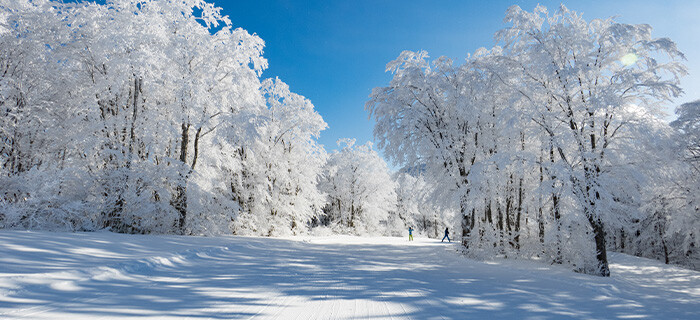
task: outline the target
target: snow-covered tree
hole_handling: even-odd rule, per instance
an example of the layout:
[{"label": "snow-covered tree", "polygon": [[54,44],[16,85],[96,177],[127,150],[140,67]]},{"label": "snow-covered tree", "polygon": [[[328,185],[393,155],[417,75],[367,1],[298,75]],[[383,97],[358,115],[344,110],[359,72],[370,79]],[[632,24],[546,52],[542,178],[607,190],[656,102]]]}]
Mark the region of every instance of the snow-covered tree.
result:
[{"label": "snow-covered tree", "polygon": [[339,232],[345,233],[368,234],[380,234],[390,230],[386,230],[386,226],[390,213],[396,212],[396,200],[395,183],[392,179],[386,164],[373,148],[370,142],[364,145],[355,146],[355,139],[342,139],[337,142],[342,149],[329,155],[319,187],[327,196],[326,205],[324,209],[327,223],[337,226]]},{"label": "snow-covered tree", "polygon": [[[249,202],[263,209],[284,212],[269,224],[283,230],[291,228],[290,220],[309,218],[314,206],[319,207],[322,198],[314,186],[324,158],[314,139],[326,125],[307,100],[293,93],[280,81],[261,81],[259,76],[268,63],[262,56],[263,40],[234,26],[219,8],[202,0],[111,0],[104,3],[13,0],[0,0],[0,60],[3,70],[0,80],[0,104],[3,114],[0,132],[0,163],[2,167],[2,226],[11,227],[86,229],[108,228],[121,232],[168,232],[186,234],[210,234],[234,232],[238,212],[248,212]],[[235,187],[241,176],[246,176],[245,191]]]},{"label": "snow-covered tree", "polygon": [[[617,227],[632,220],[637,210],[627,210],[641,204],[635,193],[643,179],[634,173],[641,153],[634,143],[645,139],[645,132],[654,131],[653,122],[642,120],[649,115],[657,115],[660,105],[681,93],[677,80],[686,70],[677,60],[684,58],[670,39],[652,39],[650,26],[619,24],[612,19],[587,21],[562,5],[553,15],[540,5],[531,13],[514,6],[507,11],[506,21],[511,25],[495,34],[501,45],[488,50],[480,49],[461,66],[454,66],[450,59],[440,58],[429,65],[426,52],[404,52],[386,68],[395,74],[388,87],[374,89],[366,108],[377,121],[375,133],[380,145],[393,160],[408,167],[425,166],[437,194],[446,195],[442,202],[458,208],[461,218],[463,244],[472,252],[482,250],[505,255],[522,253],[523,236],[528,236],[526,254],[536,254],[538,246],[557,263],[563,257],[582,271],[608,276],[605,236],[605,225]],[[596,258],[592,266],[586,263],[588,252]],[[628,181],[626,188],[619,181]]]},{"label": "snow-covered tree", "polygon": [[396,183],[397,203],[395,218],[395,225],[394,230],[401,231],[396,234],[401,236],[405,235],[406,229],[410,226],[414,228],[417,233],[426,235],[433,238],[441,237],[446,226],[452,228],[453,214],[449,207],[445,208],[441,207],[439,202],[431,200],[432,191],[429,185],[426,183],[425,178],[418,170],[409,170],[406,172],[398,172],[394,174],[394,179]]},{"label": "snow-covered tree", "polygon": [[693,165],[695,170],[700,173],[700,100],[694,101],[683,104],[676,109],[677,119],[671,123],[671,126],[681,131],[680,140],[681,138],[681,146],[685,149],[684,156],[687,160],[687,161]]},{"label": "snow-covered tree", "polygon": [[[670,39],[652,39],[650,25],[630,25],[618,23],[612,19],[587,21],[579,14],[562,5],[556,13],[549,15],[546,8],[539,6],[531,13],[514,6],[508,10],[505,20],[513,25],[497,34],[503,45],[503,53],[494,56],[494,61],[499,63],[501,70],[496,70],[496,74],[517,73],[517,83],[511,83],[528,101],[528,115],[549,136],[563,168],[558,174],[570,187],[594,234],[597,265],[595,273],[604,276],[609,276],[605,239],[605,225],[622,220],[614,211],[609,209],[615,201],[615,193],[609,186],[616,177],[609,175],[610,167],[623,164],[615,160],[625,157],[614,153],[626,153],[627,149],[611,149],[619,132],[629,122],[622,114],[628,105],[636,105],[646,110],[657,111],[661,102],[669,102],[681,93],[678,77],[685,73],[685,68],[676,60],[684,58]],[[670,61],[659,60],[659,56],[668,57]]]},{"label": "snow-covered tree", "polygon": [[[260,138],[242,146],[246,150],[247,170],[257,164],[258,170],[250,173],[250,178],[257,179],[255,193],[249,195],[249,202],[237,220],[237,233],[254,233],[268,235],[277,235],[291,232],[296,233],[303,229],[312,218],[316,216],[326,201],[317,186],[325,160],[325,151],[315,140],[322,130],[326,128],[326,124],[307,99],[289,91],[289,86],[277,79],[268,79],[263,82],[262,90],[267,99],[268,108],[256,127]],[[239,189],[242,181],[238,181]]]},{"label": "snow-covered tree", "polygon": [[[672,144],[676,149],[666,153],[680,155],[676,158],[666,157],[666,164],[659,167],[659,173],[667,177],[663,189],[657,191],[647,207],[654,215],[644,221],[654,227],[654,241],[650,239],[652,235],[646,237],[645,241],[638,241],[641,249],[659,248],[666,263],[679,263],[696,268],[700,267],[700,201],[700,144],[700,100],[683,104],[676,109],[677,119],[669,124],[677,131],[675,137],[678,143]],[[651,233],[640,227],[642,235]],[[646,256],[658,257],[660,255],[651,253]]]}]

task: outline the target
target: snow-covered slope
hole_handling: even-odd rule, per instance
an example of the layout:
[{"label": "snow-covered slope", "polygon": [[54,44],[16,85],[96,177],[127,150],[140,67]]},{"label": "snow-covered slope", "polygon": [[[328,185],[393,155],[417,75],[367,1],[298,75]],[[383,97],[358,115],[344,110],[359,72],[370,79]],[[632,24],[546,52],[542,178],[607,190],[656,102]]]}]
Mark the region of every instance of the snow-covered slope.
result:
[{"label": "snow-covered slope", "polygon": [[405,238],[306,237],[283,239],[236,237],[203,238],[197,237],[123,235],[105,232],[93,233],[61,233],[0,231],[0,319],[102,319],[135,317],[159,319],[178,318],[217,319],[255,318],[266,319],[415,319],[558,318],[609,319],[613,318],[694,319],[700,312],[700,273],[620,254],[611,254],[612,278],[602,278],[573,273],[561,268],[524,261],[508,261],[476,262],[457,255],[455,245],[424,238],[408,243]]}]

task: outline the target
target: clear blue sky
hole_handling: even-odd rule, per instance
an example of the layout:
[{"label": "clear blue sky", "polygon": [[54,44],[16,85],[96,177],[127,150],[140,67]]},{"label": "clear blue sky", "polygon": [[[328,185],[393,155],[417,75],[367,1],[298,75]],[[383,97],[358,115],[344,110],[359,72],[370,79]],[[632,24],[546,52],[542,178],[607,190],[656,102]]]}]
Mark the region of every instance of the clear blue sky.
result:
[{"label": "clear blue sky", "polygon": [[[343,138],[356,138],[359,144],[372,140],[373,121],[369,120],[364,107],[372,88],[387,85],[391,76],[384,72],[386,63],[394,59],[404,50],[427,50],[433,59],[443,55],[459,61],[478,48],[493,46],[493,33],[504,27],[503,20],[506,9],[514,3],[530,11],[539,3],[554,11],[561,1],[485,1],[441,1],[377,0],[331,1],[253,0],[247,1],[213,0],[231,19],[234,25],[259,35],[266,43],[264,56],[268,59],[269,67],[262,77],[278,77],[289,84],[292,90],[309,98],[330,127],[321,134],[320,142],[330,151],[336,148],[336,140]],[[583,13],[586,20],[616,16],[621,23],[648,23],[654,28],[653,37],[670,37],[686,55],[691,75],[682,79],[686,95],[670,106],[700,98],[700,22],[700,1],[590,1],[565,1],[570,9]]]}]

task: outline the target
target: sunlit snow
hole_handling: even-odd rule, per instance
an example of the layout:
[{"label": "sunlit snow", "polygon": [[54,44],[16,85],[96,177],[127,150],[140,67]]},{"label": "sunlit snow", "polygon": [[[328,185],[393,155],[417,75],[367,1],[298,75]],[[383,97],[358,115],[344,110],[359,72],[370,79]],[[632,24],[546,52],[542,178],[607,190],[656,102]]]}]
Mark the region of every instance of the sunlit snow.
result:
[{"label": "sunlit snow", "polygon": [[457,245],[417,236],[413,243],[404,238],[366,238],[343,236],[290,238],[142,236],[108,233],[64,233],[1,231],[0,237],[0,319],[92,319],[151,318],[162,319],[185,318],[212,319],[484,319],[488,318],[541,319],[565,318],[596,319],[632,318],[671,319],[694,318],[700,311],[700,273],[649,260],[611,253],[611,278],[605,278],[574,273],[562,268],[530,261],[493,260],[486,263],[470,260],[456,253]]}]

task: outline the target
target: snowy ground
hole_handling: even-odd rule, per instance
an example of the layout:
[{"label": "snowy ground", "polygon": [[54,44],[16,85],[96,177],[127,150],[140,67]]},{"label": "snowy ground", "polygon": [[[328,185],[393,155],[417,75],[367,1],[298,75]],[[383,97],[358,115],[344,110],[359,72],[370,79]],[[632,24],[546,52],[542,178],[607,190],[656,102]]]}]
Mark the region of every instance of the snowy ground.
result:
[{"label": "snowy ground", "polygon": [[281,239],[234,237],[207,238],[167,236],[138,236],[107,233],[61,233],[0,231],[0,319],[80,319],[149,318],[231,319],[244,318],[279,319],[453,319],[519,318],[544,319],[559,318],[608,319],[612,318],[695,319],[700,315],[700,273],[664,265],[659,262],[612,253],[611,278],[601,278],[572,273],[560,268],[522,261],[475,262],[454,254],[454,245],[423,238],[409,244],[404,238],[374,238],[334,237]]}]

